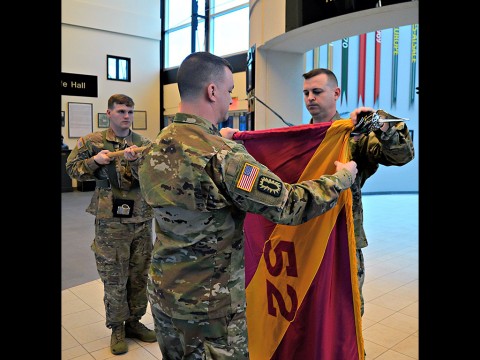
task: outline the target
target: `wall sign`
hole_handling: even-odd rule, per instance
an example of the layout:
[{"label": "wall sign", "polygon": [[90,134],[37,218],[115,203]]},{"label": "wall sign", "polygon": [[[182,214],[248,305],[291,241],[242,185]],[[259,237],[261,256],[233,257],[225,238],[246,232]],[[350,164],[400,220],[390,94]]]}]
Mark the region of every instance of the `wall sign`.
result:
[{"label": "wall sign", "polygon": [[60,83],[61,91],[61,95],[85,96],[86,97],[98,97],[98,80],[97,76],[80,74],[66,73],[61,72],[61,77]]}]

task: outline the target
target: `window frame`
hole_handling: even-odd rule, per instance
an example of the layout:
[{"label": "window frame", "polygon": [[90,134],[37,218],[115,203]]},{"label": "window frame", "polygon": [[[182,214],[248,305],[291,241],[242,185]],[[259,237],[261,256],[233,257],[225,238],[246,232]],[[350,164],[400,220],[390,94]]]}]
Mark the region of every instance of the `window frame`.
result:
[{"label": "window frame", "polygon": [[[107,80],[127,82],[131,82],[131,58],[124,57],[120,56],[106,54],[106,78]],[[121,78],[120,75],[120,67],[121,69],[120,63],[121,61],[125,61],[126,65],[125,74],[125,78]],[[111,60],[115,60],[115,75],[113,78],[110,74],[110,67],[109,65]]]}]

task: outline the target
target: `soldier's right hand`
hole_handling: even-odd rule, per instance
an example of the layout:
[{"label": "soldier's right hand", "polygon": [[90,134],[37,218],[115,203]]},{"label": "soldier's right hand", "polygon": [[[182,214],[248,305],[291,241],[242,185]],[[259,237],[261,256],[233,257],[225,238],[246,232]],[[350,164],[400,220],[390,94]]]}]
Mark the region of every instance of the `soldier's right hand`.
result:
[{"label": "soldier's right hand", "polygon": [[112,159],[106,155],[111,151],[107,150],[102,150],[93,157],[94,160],[97,164],[102,165],[106,165],[110,163]]},{"label": "soldier's right hand", "polygon": [[336,167],[336,170],[337,172],[343,169],[345,169],[349,171],[352,175],[353,180],[355,180],[356,176],[358,171],[356,162],[352,160],[346,163],[343,163],[339,161],[335,161],[334,163]]}]

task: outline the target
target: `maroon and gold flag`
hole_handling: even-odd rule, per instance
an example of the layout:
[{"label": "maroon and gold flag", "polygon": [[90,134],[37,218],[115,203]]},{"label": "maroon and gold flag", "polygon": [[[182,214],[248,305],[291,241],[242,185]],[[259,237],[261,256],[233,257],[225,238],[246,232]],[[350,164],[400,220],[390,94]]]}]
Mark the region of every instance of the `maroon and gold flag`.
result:
[{"label": "maroon and gold flag", "polygon": [[[260,215],[248,214],[245,220],[245,259],[247,314],[250,360],[284,360],[297,359],[320,360],[363,360],[364,356],[360,309],[360,299],[357,277],[351,190],[343,191],[337,204],[334,208],[302,225],[292,226],[274,224]],[[350,158],[348,140],[353,126],[351,120],[339,120],[334,122],[294,126],[267,130],[247,131],[235,134],[234,139],[243,141],[246,148],[256,159],[266,165],[284,181],[291,183],[317,178],[324,174],[333,174],[335,170],[334,160],[345,162]]]}]

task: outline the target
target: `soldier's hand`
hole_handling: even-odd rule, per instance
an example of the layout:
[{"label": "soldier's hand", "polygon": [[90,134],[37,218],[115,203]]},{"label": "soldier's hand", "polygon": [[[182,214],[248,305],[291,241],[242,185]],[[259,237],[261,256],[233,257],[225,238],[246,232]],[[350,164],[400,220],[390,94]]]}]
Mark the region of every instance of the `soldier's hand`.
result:
[{"label": "soldier's hand", "polygon": [[343,169],[345,169],[349,171],[352,175],[353,180],[355,180],[356,176],[358,171],[356,162],[352,160],[346,163],[343,163],[339,161],[335,161],[334,163],[336,167],[336,170],[337,172]]},{"label": "soldier's hand", "polygon": [[93,157],[94,160],[97,164],[102,165],[106,165],[110,163],[112,159],[108,156],[106,155],[111,152],[108,150],[102,150]]},{"label": "soldier's hand", "polygon": [[125,159],[126,159],[129,161],[133,161],[137,159],[138,157],[138,153],[135,152],[134,149],[139,147],[137,145],[133,145],[125,149],[124,154]]},{"label": "soldier's hand", "polygon": [[222,136],[223,137],[231,140],[233,138],[233,134],[239,131],[239,129],[237,128],[223,127],[225,128],[220,129],[220,132]]},{"label": "soldier's hand", "polygon": [[357,125],[358,121],[359,120],[358,115],[363,112],[370,113],[375,112],[375,109],[374,109],[370,107],[361,107],[354,109],[350,114],[350,118],[352,121],[354,126]]}]

